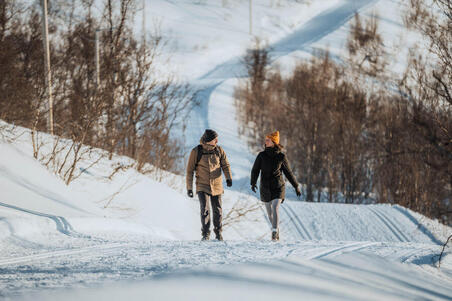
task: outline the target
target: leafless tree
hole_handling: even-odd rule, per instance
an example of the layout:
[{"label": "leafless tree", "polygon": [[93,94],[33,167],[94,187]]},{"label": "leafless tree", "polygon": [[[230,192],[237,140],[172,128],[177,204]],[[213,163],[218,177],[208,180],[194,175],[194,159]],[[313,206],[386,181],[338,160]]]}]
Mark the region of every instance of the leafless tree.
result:
[{"label": "leafless tree", "polygon": [[[39,133],[46,131],[46,114],[42,53],[41,27],[39,14],[34,5],[22,6],[15,1],[7,0],[0,3],[0,72],[12,75],[0,78],[0,118],[9,123],[20,125],[32,129],[32,140],[35,158],[40,158],[64,178],[67,183],[75,178],[78,164],[97,147],[107,150],[111,159],[114,154],[126,155],[139,161],[136,167],[140,170],[148,162],[160,168],[175,170],[182,151],[171,134],[183,119],[182,115],[187,113],[188,104],[194,95],[189,86],[177,82],[171,77],[158,76],[154,66],[163,43],[160,35],[155,35],[153,39],[138,40],[132,29],[134,16],[141,7],[136,0],[106,1],[95,9],[93,0],[59,1],[52,2],[49,9],[51,52],[54,98],[55,138],[49,152],[41,152],[43,144],[51,142]],[[98,74],[94,63],[96,31],[99,33],[100,57],[100,73]],[[101,15],[92,12],[100,10]],[[84,10],[76,10],[80,5]]]}]

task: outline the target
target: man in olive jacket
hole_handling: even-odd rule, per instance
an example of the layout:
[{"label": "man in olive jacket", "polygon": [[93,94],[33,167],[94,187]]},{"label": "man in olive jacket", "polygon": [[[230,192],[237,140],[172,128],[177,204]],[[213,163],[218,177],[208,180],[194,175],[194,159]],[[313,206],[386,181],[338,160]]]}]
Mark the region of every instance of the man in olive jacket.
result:
[{"label": "man in olive jacket", "polygon": [[224,173],[228,187],[232,186],[231,170],[225,152],[221,147],[217,145],[218,141],[218,134],[213,130],[207,129],[201,138],[200,145],[192,149],[187,166],[186,182],[187,186],[187,193],[189,197],[193,197],[193,175],[196,171],[196,190],[200,203],[202,230],[202,240],[209,240],[210,236],[210,225],[211,207],[213,211],[214,232],[217,240],[223,240],[222,233],[222,204],[221,195],[223,194],[222,171]]}]

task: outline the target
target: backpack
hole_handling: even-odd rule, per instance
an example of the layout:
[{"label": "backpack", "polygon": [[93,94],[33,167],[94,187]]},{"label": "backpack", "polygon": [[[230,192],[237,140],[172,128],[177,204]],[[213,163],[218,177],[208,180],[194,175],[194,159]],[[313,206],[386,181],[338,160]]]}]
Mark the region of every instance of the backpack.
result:
[{"label": "backpack", "polygon": [[203,151],[203,148],[201,144],[200,143],[197,147],[197,157],[194,170],[198,169],[197,168],[198,164],[200,161],[203,155],[206,155],[214,153],[216,155],[220,158],[220,152],[218,148],[218,146],[214,146],[216,147],[212,150],[214,151],[206,151],[208,152]]}]

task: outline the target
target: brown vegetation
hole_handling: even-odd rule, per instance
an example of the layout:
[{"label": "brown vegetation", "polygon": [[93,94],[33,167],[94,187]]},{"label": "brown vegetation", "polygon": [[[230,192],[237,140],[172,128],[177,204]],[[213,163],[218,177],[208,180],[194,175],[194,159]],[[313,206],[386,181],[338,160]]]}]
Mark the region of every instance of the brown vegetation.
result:
[{"label": "brown vegetation", "polygon": [[[180,114],[186,108],[192,94],[187,86],[181,85],[170,78],[160,78],[156,76],[154,59],[159,53],[162,41],[158,35],[152,39],[137,40],[132,30],[132,22],[138,7],[136,0],[104,1],[99,16],[95,16],[94,1],[52,2],[49,10],[52,76],[54,95],[54,123],[55,133],[58,137],[71,139],[74,144],[66,148],[63,157],[66,165],[71,168],[53,167],[61,171],[66,182],[70,182],[74,168],[82,155],[82,145],[104,148],[110,155],[114,153],[129,156],[137,160],[140,171],[147,162],[167,170],[175,170],[176,162],[181,156],[180,149],[174,147],[175,143],[171,134],[177,119],[181,121]],[[33,129],[34,156],[38,158],[40,145],[38,131],[47,131],[47,107],[44,77],[40,11],[36,5],[22,5],[12,0],[5,0],[0,3],[0,86],[0,118],[9,123]],[[96,30],[99,34],[100,56],[100,73],[96,74],[95,53],[95,40]],[[60,146],[54,146],[54,151],[58,150]]]}]

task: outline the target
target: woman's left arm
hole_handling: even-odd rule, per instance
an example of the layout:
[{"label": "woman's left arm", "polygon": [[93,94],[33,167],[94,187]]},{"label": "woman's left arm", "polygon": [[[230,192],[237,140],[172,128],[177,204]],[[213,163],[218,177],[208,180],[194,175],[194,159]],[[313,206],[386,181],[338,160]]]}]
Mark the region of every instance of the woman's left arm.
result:
[{"label": "woman's left arm", "polygon": [[284,155],[284,156],[282,164],[282,170],[284,174],[294,188],[297,189],[298,185],[298,182],[295,177],[290,167],[289,163],[285,154]]}]

